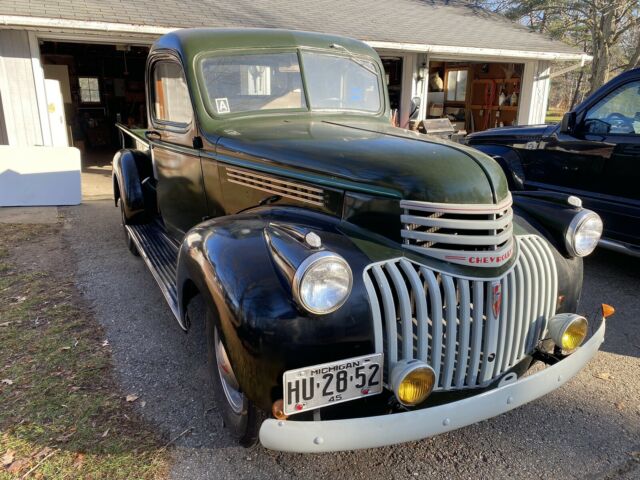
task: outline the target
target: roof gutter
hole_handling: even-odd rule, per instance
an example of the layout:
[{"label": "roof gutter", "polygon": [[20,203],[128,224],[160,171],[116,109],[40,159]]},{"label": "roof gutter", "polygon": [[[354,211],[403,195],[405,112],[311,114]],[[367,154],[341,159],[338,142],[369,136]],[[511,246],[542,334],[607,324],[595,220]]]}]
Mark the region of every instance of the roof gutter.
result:
[{"label": "roof gutter", "polygon": [[77,31],[111,32],[133,34],[138,34],[159,36],[178,29],[178,27],[164,27],[119,23],[52,18],[24,16],[0,15],[0,26],[13,27],[21,27],[31,29],[58,29],[66,31],[72,30]]},{"label": "roof gutter", "polygon": [[370,46],[377,49],[383,49],[398,50],[428,53],[435,57],[463,57],[467,59],[471,57],[485,58],[489,57],[504,60],[509,58],[516,59],[540,60],[557,61],[579,61],[583,66],[585,62],[591,61],[593,57],[584,53],[543,52],[505,49],[499,49],[459,46],[432,45],[373,41],[364,41]]},{"label": "roof gutter", "polygon": [[[82,32],[103,33],[108,32],[121,34],[138,35],[146,37],[157,37],[180,28],[178,27],[165,27],[134,24],[38,17],[7,15],[0,15],[0,27],[14,28],[18,27],[33,30],[52,30],[64,32]],[[377,49],[385,49],[429,53],[435,56],[460,57],[468,58],[473,57],[485,58],[490,57],[505,59],[522,59],[560,61],[578,61],[582,63],[593,60],[591,56],[581,53],[542,52],[471,47],[434,45],[376,41],[364,41],[370,46]]]}]

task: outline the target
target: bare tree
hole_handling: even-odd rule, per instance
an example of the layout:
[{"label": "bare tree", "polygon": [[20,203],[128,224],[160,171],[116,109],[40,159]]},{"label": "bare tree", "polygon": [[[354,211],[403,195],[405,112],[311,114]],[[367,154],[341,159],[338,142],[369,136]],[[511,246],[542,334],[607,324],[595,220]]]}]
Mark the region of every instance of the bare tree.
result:
[{"label": "bare tree", "polygon": [[[574,2],[576,11],[583,15],[591,33],[591,51],[593,58],[590,81],[590,90],[593,91],[607,81],[610,73],[616,66],[612,64],[612,51],[619,43],[624,35],[631,30],[636,30],[640,28],[640,21],[638,0],[582,0]],[[629,66],[637,53],[637,49],[627,61]]]},{"label": "bare tree", "polygon": [[[511,1],[495,0],[478,0],[476,4],[520,22],[535,30],[584,49],[593,56],[588,79],[589,91],[593,91],[607,81],[611,74],[640,66],[640,0],[515,0]],[[572,97],[579,95],[577,90]]]}]

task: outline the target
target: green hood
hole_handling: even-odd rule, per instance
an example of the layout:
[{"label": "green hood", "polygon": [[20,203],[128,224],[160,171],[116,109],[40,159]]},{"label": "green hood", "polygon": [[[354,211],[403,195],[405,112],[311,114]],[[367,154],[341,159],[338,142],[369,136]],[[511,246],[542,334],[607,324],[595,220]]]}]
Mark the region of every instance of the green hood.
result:
[{"label": "green hood", "polygon": [[398,196],[405,199],[449,203],[496,203],[508,195],[507,181],[499,165],[488,156],[470,148],[390,126],[380,121],[367,121],[333,117],[325,119],[302,119],[298,116],[282,118],[243,119],[226,123],[225,128],[217,132],[221,136],[217,144],[217,151],[223,155],[237,156],[287,170],[316,175],[397,192]]}]

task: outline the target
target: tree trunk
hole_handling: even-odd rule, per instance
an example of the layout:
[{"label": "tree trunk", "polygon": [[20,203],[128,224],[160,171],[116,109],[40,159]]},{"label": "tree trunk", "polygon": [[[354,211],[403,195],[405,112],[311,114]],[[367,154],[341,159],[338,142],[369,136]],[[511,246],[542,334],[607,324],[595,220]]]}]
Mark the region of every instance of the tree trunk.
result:
[{"label": "tree trunk", "polygon": [[590,94],[607,82],[610,68],[610,44],[611,38],[614,32],[615,8],[613,5],[608,5],[603,11],[599,9],[592,11],[592,38],[593,58],[590,82]]},{"label": "tree trunk", "polygon": [[640,66],[640,33],[638,36],[638,41],[636,46],[635,49],[630,56],[629,62],[626,68],[625,67],[625,71],[627,71]]},{"label": "tree trunk", "polygon": [[577,102],[583,77],[584,75],[584,70],[581,70],[578,77],[574,93],[571,102],[569,109],[569,111],[573,110],[573,109]]}]

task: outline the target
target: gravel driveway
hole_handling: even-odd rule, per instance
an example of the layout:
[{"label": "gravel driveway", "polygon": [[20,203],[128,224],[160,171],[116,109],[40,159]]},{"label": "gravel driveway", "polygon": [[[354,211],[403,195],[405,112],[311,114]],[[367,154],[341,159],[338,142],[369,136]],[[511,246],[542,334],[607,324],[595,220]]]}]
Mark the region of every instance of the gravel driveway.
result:
[{"label": "gravel driveway", "polygon": [[62,209],[68,223],[64,234],[76,263],[78,286],[94,309],[97,318],[105,328],[112,348],[116,370],[125,391],[139,395],[138,406],[143,414],[171,439],[190,428],[190,433],[177,439],[172,479],[275,478],[493,478],[640,478],[640,261],[601,251],[586,262],[586,282],[581,310],[591,315],[601,301],[613,304],[619,312],[609,321],[606,341],[594,361],[572,381],[552,394],[497,418],[434,438],[398,446],[354,452],[310,455],[289,454],[268,451],[259,446],[249,450],[234,447],[225,433],[211,397],[206,372],[206,349],[197,327],[188,336],[180,330],[152,277],[141,260],[128,254],[119,222],[119,212],[110,201],[91,201],[80,206]]}]

